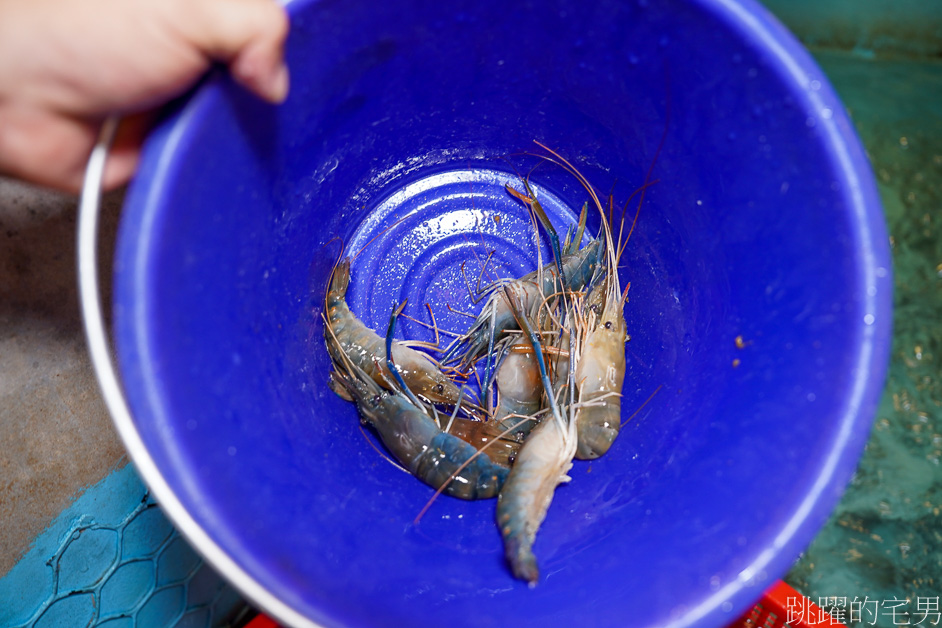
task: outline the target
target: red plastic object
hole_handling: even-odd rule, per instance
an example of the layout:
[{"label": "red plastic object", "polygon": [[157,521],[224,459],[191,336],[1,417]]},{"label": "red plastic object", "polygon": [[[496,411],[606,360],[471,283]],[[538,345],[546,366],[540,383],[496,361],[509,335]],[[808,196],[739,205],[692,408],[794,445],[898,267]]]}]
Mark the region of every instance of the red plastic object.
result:
[{"label": "red plastic object", "polygon": [[805,597],[783,581],[778,581],[765,592],[759,602],[736,622],[730,625],[729,628],[808,628],[815,626],[843,627],[844,625],[826,613],[809,599]]},{"label": "red plastic object", "polygon": [[[783,581],[779,581],[767,590],[753,608],[727,628],[809,628],[816,626],[844,627],[844,625],[826,613],[809,599],[805,597]],[[266,616],[260,614],[248,623],[245,628],[278,628],[278,624]]]},{"label": "red plastic object", "polygon": [[271,619],[264,615],[260,614],[246,624],[245,628],[279,628],[279,625]]}]

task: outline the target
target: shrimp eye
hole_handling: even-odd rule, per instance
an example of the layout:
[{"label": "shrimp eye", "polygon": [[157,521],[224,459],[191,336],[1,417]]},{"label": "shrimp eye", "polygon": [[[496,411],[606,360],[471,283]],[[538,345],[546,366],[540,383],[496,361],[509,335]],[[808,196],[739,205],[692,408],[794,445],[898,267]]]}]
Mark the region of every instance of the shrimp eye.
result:
[{"label": "shrimp eye", "polygon": [[370,400],[371,405],[374,406],[378,406],[381,402],[382,399],[380,395],[374,395]]},{"label": "shrimp eye", "polygon": [[444,386],[440,383],[435,385],[434,390],[436,393],[440,394],[444,392]]},{"label": "shrimp eye", "polygon": [[606,321],[604,324],[605,329],[611,329],[612,327],[612,322],[610,321]]}]

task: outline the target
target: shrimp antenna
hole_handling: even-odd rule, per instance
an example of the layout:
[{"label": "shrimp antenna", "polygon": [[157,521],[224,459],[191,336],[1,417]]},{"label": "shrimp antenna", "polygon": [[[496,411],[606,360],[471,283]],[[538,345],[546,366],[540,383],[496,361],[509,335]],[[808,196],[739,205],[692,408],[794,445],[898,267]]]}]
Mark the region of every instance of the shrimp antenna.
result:
[{"label": "shrimp antenna", "polygon": [[663,384],[660,384],[654,391],[628,418],[620,424],[622,427],[633,419],[654,397],[663,387]]},{"label": "shrimp antenna", "polygon": [[640,200],[627,236],[622,241],[621,237],[624,231],[624,224],[627,208],[633,198],[639,194],[643,194],[644,190],[660,182],[659,178],[654,180],[647,181],[633,191],[623,206],[618,240],[619,242],[619,247],[616,255],[616,259],[620,260],[621,256],[629,241],[639,217],[641,206],[641,200]]},{"label": "shrimp antenna", "polygon": [[335,235],[322,245],[321,250],[322,250],[336,240],[340,242],[340,249],[338,257],[335,263],[339,261],[343,256],[345,248],[344,242],[340,236]]},{"label": "shrimp antenna", "polygon": [[[487,256],[482,266],[481,273],[478,277],[477,286],[473,291],[465,271],[465,261],[460,264],[460,271],[466,285],[470,297],[473,304],[477,304],[482,299],[484,295],[493,292],[501,280],[498,279],[481,289],[481,280],[486,271],[488,263],[496,251],[492,250]],[[468,339],[468,334],[458,334],[454,339],[442,352],[441,362],[446,364],[452,361],[455,355],[466,342]],[[465,315],[473,319],[476,318],[474,315],[457,311],[448,304],[449,311]]]},{"label": "shrimp antenna", "polygon": [[665,108],[664,127],[654,156],[650,164],[643,184],[640,190],[640,196],[636,213],[627,237],[625,241],[627,243],[636,225],[647,187],[657,181],[651,181],[651,177],[655,166],[664,146],[669,129],[672,106],[672,102],[670,86],[670,71],[669,66],[665,60],[664,68],[665,80]]},{"label": "shrimp antenna", "polygon": [[368,436],[362,425],[363,424],[358,424],[359,429],[364,439],[374,451],[393,466],[404,473],[411,475],[410,471],[388,456],[380,449],[376,445]]},{"label": "shrimp antenna", "polygon": [[321,315],[325,324],[325,328],[329,333],[334,345],[337,346],[335,350],[341,358],[340,364],[334,357],[331,353],[332,363],[335,369],[342,368],[351,376],[356,372],[353,370],[358,368],[340,348],[342,346],[327,316],[322,313]]},{"label": "shrimp antenna", "polygon": [[408,213],[378,233],[374,236],[361,247],[353,256],[354,260],[373,242],[378,238],[382,236],[389,231],[401,223],[409,217]]},{"label": "shrimp antenna", "polygon": [[458,413],[460,409],[464,394],[467,388],[466,386],[462,386],[459,390],[459,395],[454,409],[444,430],[445,433],[449,432]]},{"label": "shrimp antenna", "polygon": [[602,224],[602,228],[610,245],[609,250],[609,256],[611,267],[617,267],[617,261],[615,257],[615,249],[611,242],[612,237],[611,228],[608,219],[606,218],[604,206],[601,202],[595,189],[582,173],[574,166],[557,152],[537,140],[533,140],[536,144],[559,160],[557,163],[576,178],[583,187],[589,194],[595,206],[599,211]]},{"label": "shrimp antenna", "polygon": [[627,301],[629,291],[632,283],[628,282],[620,298],[620,302],[623,306]]}]

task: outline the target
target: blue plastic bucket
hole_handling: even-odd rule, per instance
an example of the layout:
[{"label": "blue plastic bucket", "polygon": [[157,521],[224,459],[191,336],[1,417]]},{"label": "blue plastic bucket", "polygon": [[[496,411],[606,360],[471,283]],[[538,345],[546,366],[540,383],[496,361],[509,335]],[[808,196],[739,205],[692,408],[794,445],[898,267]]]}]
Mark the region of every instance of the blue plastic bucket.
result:
[{"label": "blue plastic bucket", "polygon": [[[246,94],[222,73],[212,76],[151,138],[122,216],[116,269],[115,320],[120,368],[142,448],[134,453],[168,511],[199,548],[245,592],[283,621],[331,626],[471,625],[720,626],[734,619],[794,561],[833,508],[862,451],[884,378],[890,335],[890,260],[883,218],[868,164],[840,103],[812,59],[770,15],[750,0],[507,3],[489,0],[442,2],[328,2],[290,2],[292,29],[287,48],[293,91],[283,107],[271,107]],[[441,328],[456,330],[468,322],[445,307],[471,308],[459,263],[494,249],[493,267],[507,276],[534,268],[537,250],[521,207],[503,189],[537,139],[574,162],[597,188],[623,202],[655,163],[637,226],[623,257],[622,283],[630,282],[624,418],[659,391],[625,427],[609,453],[594,463],[576,462],[571,483],[559,489],[535,545],[544,578],[534,590],[512,579],[505,564],[492,501],[469,503],[441,497],[416,526],[413,521],[433,491],[385,461],[361,432],[355,407],[330,392],[321,314],[326,282],[343,243],[355,253],[350,306],[373,329],[383,330],[392,302],[408,299],[414,317],[433,304]],[[586,193],[559,169],[544,164],[532,176],[560,225],[578,213]],[[404,337],[429,337],[420,324],[403,322]]]}]

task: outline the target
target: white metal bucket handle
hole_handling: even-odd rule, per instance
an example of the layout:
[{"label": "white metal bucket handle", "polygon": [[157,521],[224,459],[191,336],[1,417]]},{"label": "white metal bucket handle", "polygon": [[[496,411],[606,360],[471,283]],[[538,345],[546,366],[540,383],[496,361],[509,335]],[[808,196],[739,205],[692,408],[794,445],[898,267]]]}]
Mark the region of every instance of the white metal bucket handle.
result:
[{"label": "white metal bucket handle", "polygon": [[97,242],[102,182],[107,156],[118,126],[118,117],[110,117],[105,121],[90,157],[84,178],[78,213],[78,278],[81,308],[86,336],[92,363],[105,401],[117,430],[138,470],[163,510],[179,531],[214,568],[221,573],[247,598],[285,625],[315,628],[320,627],[277,598],[253,578],[222,549],[192,517],[170,488],[147,449],[134,423],[113,362],[103,318],[98,279]]}]

